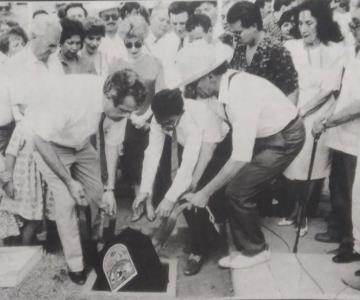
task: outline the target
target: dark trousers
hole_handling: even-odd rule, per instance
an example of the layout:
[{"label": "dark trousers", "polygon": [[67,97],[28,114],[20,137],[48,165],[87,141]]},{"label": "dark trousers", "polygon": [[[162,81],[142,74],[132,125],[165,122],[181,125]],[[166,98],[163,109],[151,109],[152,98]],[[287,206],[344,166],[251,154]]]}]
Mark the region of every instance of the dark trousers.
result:
[{"label": "dark trousers", "polygon": [[[206,209],[198,208],[193,208],[190,210],[184,210],[184,216],[188,224],[190,233],[190,252],[198,255],[207,255],[216,241],[218,236],[218,234],[209,220],[209,215]],[[229,133],[225,139],[218,145],[214,153],[213,157],[199,182],[199,189],[205,186],[219,171],[230,157],[231,153],[231,133]],[[226,207],[225,188],[222,188],[213,195],[210,198],[208,205],[215,218],[216,223],[220,223],[224,222],[227,216]]]},{"label": "dark trousers", "polygon": [[229,216],[231,229],[235,246],[240,251],[245,255],[252,256],[266,249],[267,245],[260,226],[260,219],[257,207],[257,203],[262,192],[269,182],[281,174],[288,166],[301,150],[305,139],[305,130],[301,119],[294,120],[280,132],[269,137],[256,139],[254,148],[252,161],[244,166],[235,176],[228,185],[225,192],[229,202]]},{"label": "dark trousers", "polygon": [[357,157],[346,153],[334,150],[332,156],[332,166],[329,181],[330,197],[332,208],[331,219],[329,220],[328,231],[339,234],[342,237],[341,246],[352,250],[353,245],[352,224],[351,214],[352,208],[352,190],[355,174]]}]

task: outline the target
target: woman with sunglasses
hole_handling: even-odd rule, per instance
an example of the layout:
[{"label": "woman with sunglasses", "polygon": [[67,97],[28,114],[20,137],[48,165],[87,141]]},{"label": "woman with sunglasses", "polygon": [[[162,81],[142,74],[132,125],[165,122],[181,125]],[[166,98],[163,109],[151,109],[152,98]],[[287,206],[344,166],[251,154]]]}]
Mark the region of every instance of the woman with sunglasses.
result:
[{"label": "woman with sunglasses", "polygon": [[[295,67],[299,75],[299,100],[297,104],[300,117],[303,118],[306,130],[306,139],[303,149],[283,174],[287,177],[286,195],[290,203],[297,203],[292,216],[279,222],[279,226],[290,225],[299,220],[298,204],[306,199],[305,192],[308,184],[307,176],[313,144],[313,139],[311,132],[314,121],[320,116],[328,112],[334,101],[333,92],[339,89],[342,70],[344,63],[343,58],[345,54],[345,50],[342,44],[337,42],[343,40],[338,24],[333,21],[332,14],[328,2],[321,0],[304,1],[297,9],[298,23],[301,39],[288,41],[285,44],[292,56]],[[318,197],[324,179],[329,175],[331,161],[330,150],[325,143],[325,139],[321,138],[318,142],[317,150],[308,195],[313,195],[318,191]],[[307,220],[301,226],[300,236],[306,235],[307,230]],[[312,209],[316,211],[316,204]],[[313,203],[308,204],[310,209]]]},{"label": "woman with sunglasses", "polygon": [[[110,68],[110,73],[126,69],[134,70],[139,76],[146,88],[146,99],[144,104],[137,114],[131,114],[130,121],[127,125],[124,146],[123,170],[125,170],[123,176],[133,187],[136,194],[141,180],[141,175],[142,163],[145,149],[148,143],[148,138],[149,120],[152,114],[150,105],[155,92],[160,90],[164,87],[163,72],[161,64],[158,60],[147,52],[144,46],[144,42],[149,32],[149,27],[145,19],[139,15],[130,15],[123,20],[119,27],[119,33],[122,37],[127,51],[127,55],[113,62]],[[154,210],[150,199],[146,204],[146,216],[152,222],[155,218]],[[134,214],[132,220],[135,221],[141,217],[143,211]]]}]

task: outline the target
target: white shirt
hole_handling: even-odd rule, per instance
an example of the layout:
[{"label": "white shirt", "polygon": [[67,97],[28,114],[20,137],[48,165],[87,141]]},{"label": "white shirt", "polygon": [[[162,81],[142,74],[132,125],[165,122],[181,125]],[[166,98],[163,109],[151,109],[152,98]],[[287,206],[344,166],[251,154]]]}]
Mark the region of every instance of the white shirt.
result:
[{"label": "white shirt", "polygon": [[[64,75],[63,69],[60,62],[54,54],[49,57],[47,65],[37,59],[29,47],[25,47],[24,49],[12,57],[6,65],[6,71],[9,77],[10,89],[10,100],[13,106],[23,105],[25,108],[32,105],[37,105],[51,101],[56,102],[61,100],[55,96],[59,94],[56,92],[59,88],[59,82]],[[14,109],[14,116],[17,121],[22,117],[16,109]]]},{"label": "white shirt", "polygon": [[225,104],[227,114],[232,127],[232,143],[233,149],[231,159],[237,161],[250,162],[252,159],[255,139],[271,136],[279,132],[289,124],[297,115],[297,111],[295,107],[282,92],[268,81],[260,77],[243,72],[239,73],[232,78],[229,85],[229,76],[237,71],[229,70],[221,79],[219,94],[219,101]]},{"label": "white shirt", "polygon": [[[356,156],[358,154],[359,140],[358,140],[360,124],[360,120],[358,119],[352,121],[330,129],[328,131],[327,140],[327,144],[330,148]],[[346,68],[345,71],[342,82],[342,87],[338,100],[337,98],[334,114],[355,102],[360,102],[360,86],[359,82],[360,74],[360,58],[352,58]]]},{"label": "white shirt", "polygon": [[[204,110],[207,104],[187,99],[184,102],[185,110],[176,128],[176,131],[178,143],[184,147],[181,164],[177,172],[173,182],[165,197],[171,201],[175,202],[189,187],[191,183],[193,174],[199,155],[202,142],[220,142],[225,136],[226,132],[216,128],[216,124],[222,124],[222,122],[210,109]],[[164,145],[166,133],[162,130],[160,126],[154,117],[151,122],[149,144],[145,152],[140,190],[142,192],[152,194],[153,187]],[[199,112],[203,112],[204,117],[200,118]]]},{"label": "white shirt", "polygon": [[74,148],[80,148],[88,141],[89,137],[97,131],[103,107],[102,100],[102,82],[97,75],[83,74],[71,74],[64,77],[62,84],[62,91],[61,95],[62,101],[55,103],[47,103],[29,108],[26,115],[23,120],[31,130],[45,140],[53,142],[62,146]]},{"label": "white shirt", "polygon": [[[178,35],[173,31],[171,31],[163,36],[153,47],[152,51],[154,56],[158,58],[162,64],[164,71],[165,85],[170,88],[174,88],[179,81],[179,74],[175,65],[176,58],[179,51],[180,41],[181,41]],[[184,38],[184,46],[189,42],[187,38]]]},{"label": "white shirt", "polygon": [[118,34],[117,34],[112,38],[111,38],[107,35],[103,38],[99,47],[99,51],[105,56],[108,66],[111,67],[111,63],[115,60],[125,56],[127,55],[127,51],[124,42]]}]

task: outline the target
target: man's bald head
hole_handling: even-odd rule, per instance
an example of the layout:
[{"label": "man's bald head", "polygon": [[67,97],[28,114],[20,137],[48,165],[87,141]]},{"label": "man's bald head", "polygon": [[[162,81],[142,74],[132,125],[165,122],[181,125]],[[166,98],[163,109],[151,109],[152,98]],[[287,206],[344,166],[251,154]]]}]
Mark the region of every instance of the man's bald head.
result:
[{"label": "man's bald head", "polygon": [[59,44],[61,32],[61,26],[57,18],[45,15],[40,18],[33,19],[30,28],[30,46],[35,56],[41,61],[46,63],[50,55],[55,52]]}]

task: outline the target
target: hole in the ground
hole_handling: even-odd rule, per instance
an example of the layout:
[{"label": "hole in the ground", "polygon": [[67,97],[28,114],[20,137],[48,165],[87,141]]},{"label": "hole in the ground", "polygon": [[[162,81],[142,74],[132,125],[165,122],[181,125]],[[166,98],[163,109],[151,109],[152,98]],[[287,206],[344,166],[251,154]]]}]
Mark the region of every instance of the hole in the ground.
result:
[{"label": "hole in the ground", "polygon": [[137,299],[140,297],[146,297],[150,295],[156,298],[169,297],[176,297],[176,291],[177,269],[177,259],[171,259],[161,258],[161,263],[166,271],[167,279],[168,279],[164,285],[156,291],[152,290],[153,291],[138,290],[140,289],[133,290],[129,289],[125,290],[122,289],[117,292],[106,291],[98,288],[99,284],[97,276],[94,270],[90,273],[81,293],[87,300],[104,299],[122,299],[122,296],[133,297]]},{"label": "hole in the ground", "polygon": [[[167,289],[169,281],[169,264],[164,262],[162,262],[162,266],[163,268],[164,274],[166,274],[167,281],[164,281],[164,282],[162,286],[160,286],[158,290],[145,290],[135,289],[130,287],[128,288],[124,287],[124,288],[119,290],[118,293],[121,292],[161,292],[163,293],[167,291]],[[99,278],[96,278],[91,290],[96,291],[104,291],[106,290],[102,289],[99,281]],[[156,274],[153,275],[156,276]]]}]

